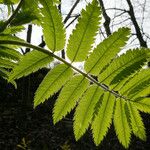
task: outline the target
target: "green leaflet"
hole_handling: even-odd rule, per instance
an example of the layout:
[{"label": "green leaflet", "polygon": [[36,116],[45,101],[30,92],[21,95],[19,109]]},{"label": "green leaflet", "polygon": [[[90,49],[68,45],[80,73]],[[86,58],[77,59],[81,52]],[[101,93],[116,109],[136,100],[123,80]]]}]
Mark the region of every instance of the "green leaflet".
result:
[{"label": "green leaflet", "polygon": [[108,85],[115,84],[116,84],[125,78],[129,76],[136,71],[137,71],[144,65],[147,60],[147,59],[149,56],[149,50],[147,49],[136,49],[134,50],[130,50],[128,51],[124,54],[119,57],[116,57],[113,61],[99,76],[99,81]]},{"label": "green leaflet", "polygon": [[150,98],[137,98],[137,99],[133,101],[135,102],[132,102],[136,108],[137,107],[140,111],[147,113],[150,113]]},{"label": "green leaflet", "polygon": [[7,5],[11,4],[15,4],[19,2],[19,0],[0,0],[0,3]]},{"label": "green leaflet", "polygon": [[127,115],[128,114],[127,105],[125,101],[121,99],[117,99],[116,102],[116,104],[114,116],[114,124],[116,133],[121,144],[126,148],[130,147],[129,146],[131,135],[131,131],[129,121],[129,119]]},{"label": "green leaflet", "polygon": [[128,39],[128,37],[126,37],[130,34],[130,30],[127,28],[121,28],[116,32],[115,32],[110,36],[98,45],[91,54],[85,63],[84,67],[87,73],[90,73],[94,75],[98,75],[106,65],[110,63],[111,61],[117,54],[126,43],[126,42]]},{"label": "green leaflet", "polygon": [[64,85],[66,81],[70,79],[70,78],[73,74],[73,73],[72,69],[67,66],[64,64],[59,64],[61,65],[57,65],[53,70],[49,71],[49,73],[47,74],[38,88],[35,94],[34,104],[34,108],[35,107],[41,103],[42,103],[51,96],[55,93]]},{"label": "green leaflet", "polygon": [[39,18],[30,10],[27,10],[19,12],[15,18],[13,20],[10,25],[12,26],[16,26],[23,25],[27,24]]},{"label": "green leaflet", "polygon": [[53,60],[53,58],[47,54],[34,50],[28,53],[23,57],[19,63],[19,65],[13,69],[13,70],[9,77],[9,81],[13,81],[14,80],[22,77],[25,76],[29,75],[31,73],[36,71],[41,68],[45,66]]},{"label": "green leaflet", "polygon": [[0,77],[1,77],[5,79],[9,78],[8,77],[8,71],[6,71],[6,69],[0,67]]},{"label": "green leaflet", "polygon": [[9,59],[16,60],[16,61],[21,59],[22,55],[17,51],[13,49],[7,47],[1,46],[0,47],[0,57],[6,58]]},{"label": "green leaflet", "polygon": [[17,26],[15,27],[9,27],[4,30],[1,34],[5,34],[6,35],[11,34],[15,34],[24,30],[26,28],[22,26]]},{"label": "green leaflet", "polygon": [[138,109],[137,111],[136,107],[134,107],[133,103],[128,102],[128,104],[127,102],[130,114],[131,126],[134,134],[141,139],[145,141],[146,140],[146,136],[144,124],[143,125],[142,119],[140,115]]},{"label": "green leaflet", "polygon": [[5,68],[12,68],[17,65],[16,63],[11,61],[12,60],[4,59],[0,57],[0,67]]},{"label": "green leaflet", "polygon": [[108,127],[109,128],[111,124],[113,111],[115,102],[115,98],[114,95],[113,95],[108,92],[107,92],[105,93],[104,94],[104,95],[101,106],[100,105],[99,111],[92,124],[92,130],[94,141],[96,145],[99,145],[108,131]]},{"label": "green leaflet", "polygon": [[94,40],[99,28],[100,16],[100,8],[98,4],[97,0],[93,0],[92,3],[88,4],[86,8],[86,10],[82,10],[81,16],[78,21],[78,24],[77,24],[75,29],[74,29],[72,34],[71,34],[67,48],[67,55],[70,60],[75,62],[84,61],[87,57],[89,51],[91,50],[92,46],[91,46],[94,42]]},{"label": "green leaflet", "polygon": [[45,41],[49,49],[53,51],[53,52],[58,51],[63,49],[65,44],[65,30],[62,22],[62,18],[56,6],[54,5],[53,0],[40,0],[40,1],[43,6],[43,8],[41,8],[41,11],[42,15],[41,20]]},{"label": "green leaflet", "polygon": [[55,104],[53,112],[53,120],[54,124],[55,124],[65,116],[75,107],[76,103],[82,95],[87,88],[89,84],[89,82],[86,78],[81,75],[76,75],[78,76],[74,76],[69,82],[67,82],[60,93],[60,94]]},{"label": "green leaflet", "polygon": [[89,125],[91,122],[93,117],[94,111],[94,109],[101,96],[103,91],[101,90],[99,86],[95,85],[91,85],[85,93],[83,97],[80,100],[75,112],[74,119],[74,132],[76,140],[78,140],[85,132],[87,128],[88,130]]},{"label": "green leaflet", "polygon": [[[1,41],[8,41],[9,40],[14,41],[23,42],[23,40],[15,36],[5,34],[1,33],[0,34],[0,46],[3,46]],[[5,44],[5,47],[7,47],[15,49],[21,47],[17,45]]]},{"label": "green leaflet", "polygon": [[126,85],[124,85],[120,91],[121,94],[126,95],[130,98],[133,98],[134,96],[137,97],[144,96],[139,94],[142,90],[143,90],[149,86],[150,80],[150,70],[148,69],[144,69],[146,70],[143,70],[138,73],[132,78],[131,79]]}]

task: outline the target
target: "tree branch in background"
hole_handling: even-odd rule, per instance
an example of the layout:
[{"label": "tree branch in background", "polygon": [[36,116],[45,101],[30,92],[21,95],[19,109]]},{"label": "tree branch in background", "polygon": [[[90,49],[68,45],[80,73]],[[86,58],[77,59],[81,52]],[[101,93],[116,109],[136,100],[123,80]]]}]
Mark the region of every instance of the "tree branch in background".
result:
[{"label": "tree branch in background", "polygon": [[65,27],[67,28],[76,20],[77,20],[80,15],[76,15],[75,18]]},{"label": "tree branch in background", "polygon": [[103,0],[99,0],[100,5],[102,10],[102,14],[103,14],[105,20],[104,25],[104,27],[106,31],[107,36],[111,35],[110,25],[110,21],[111,21],[110,17],[107,15],[106,10],[104,6]]},{"label": "tree branch in background", "polygon": [[64,23],[66,23],[70,17],[73,11],[76,7],[77,5],[80,1],[81,0],[76,0],[76,1],[70,10],[68,14],[64,20]]},{"label": "tree branch in background", "polygon": [[44,47],[46,44],[43,38],[43,34],[41,37],[42,41],[38,46],[42,48],[44,48]]},{"label": "tree branch in background", "polygon": [[[29,43],[31,43],[32,29],[32,25],[28,25],[27,36],[26,41]],[[26,48],[25,53],[30,52],[30,48]]]},{"label": "tree branch in background", "polygon": [[129,6],[129,10],[128,13],[134,26],[136,33],[138,39],[141,47],[143,47],[147,48],[147,44],[145,40],[144,42],[144,39],[142,35],[141,31],[136,19],[134,11],[133,6],[130,0],[127,0],[128,6]]},{"label": "tree branch in background", "polygon": [[[61,52],[61,56],[64,60],[65,58],[65,51],[63,49]],[[60,4],[58,6],[59,11],[61,14],[61,0],[59,0]]]}]

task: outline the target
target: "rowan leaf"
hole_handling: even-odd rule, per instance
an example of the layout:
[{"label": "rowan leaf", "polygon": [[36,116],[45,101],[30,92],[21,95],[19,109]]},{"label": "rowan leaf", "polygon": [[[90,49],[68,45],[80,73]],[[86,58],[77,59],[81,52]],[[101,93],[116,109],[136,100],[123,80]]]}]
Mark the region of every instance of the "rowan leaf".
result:
[{"label": "rowan leaf", "polygon": [[146,136],[145,129],[143,122],[138,110],[137,111],[136,107],[134,107],[133,103],[128,102],[128,104],[127,102],[130,114],[131,125],[133,133],[142,140],[146,141],[144,140],[146,140]]},{"label": "rowan leaf", "polygon": [[126,43],[128,39],[129,33],[130,35],[130,30],[127,28],[120,28],[119,30],[115,32],[110,36],[98,45],[91,54],[88,58],[85,63],[84,68],[86,72],[91,74],[93,75],[97,75],[102,71],[104,67],[110,63],[112,59],[114,59],[118,53],[119,53],[122,48]]},{"label": "rowan leaf", "polygon": [[121,99],[117,99],[116,102],[115,110],[114,115],[114,124],[116,133],[121,144],[126,148],[128,148],[130,143],[131,136],[131,132],[129,118],[128,112],[127,105],[125,101]]},{"label": "rowan leaf", "polygon": [[34,107],[35,107],[41,103],[42,103],[51,96],[55,93],[59,91],[58,90],[66,83],[66,81],[70,79],[70,78],[73,74],[73,73],[72,69],[67,66],[63,64],[59,64],[61,65],[57,65],[54,69],[50,70],[48,74],[45,77],[39,86],[35,94],[34,103]]},{"label": "rowan leaf", "polygon": [[15,67],[9,77],[9,81],[13,81],[14,80],[22,77],[25,76],[29,75],[31,73],[36,71],[45,66],[53,60],[53,58],[47,54],[45,54],[45,53],[34,50],[30,52],[25,55],[20,61],[18,65],[18,66]]},{"label": "rowan leaf", "polygon": [[97,115],[94,120],[92,124],[92,131],[95,145],[99,145],[108,131],[109,126],[110,127],[112,120],[114,106],[115,102],[115,98],[114,95],[110,94],[109,92],[105,92],[103,98],[102,103],[100,107]]},{"label": "rowan leaf", "polygon": [[149,56],[149,50],[147,49],[142,49],[144,48],[140,49],[129,50],[124,54],[119,57],[116,57],[112,62],[99,76],[99,81],[108,85],[116,84],[125,78],[129,77],[132,74],[142,68],[145,64],[146,63]]},{"label": "rowan leaf", "polygon": [[53,112],[53,120],[54,124],[55,124],[65,116],[75,107],[77,102],[82,95],[85,91],[87,88],[89,84],[89,82],[86,78],[81,75],[77,75],[75,76],[70,80],[65,85],[60,93],[58,98],[55,104]]},{"label": "rowan leaf", "polygon": [[65,31],[64,26],[62,22],[62,18],[53,0],[40,0],[40,3],[44,6],[41,9],[42,16],[40,17],[41,23],[43,30],[45,41],[49,49],[54,52],[57,51],[62,50],[64,48],[65,44]]},{"label": "rowan leaf", "polygon": [[74,119],[74,132],[76,140],[78,140],[85,132],[88,128],[92,120],[95,109],[95,107],[100,98],[100,95],[101,97],[103,91],[96,85],[91,85],[87,90],[83,96],[80,100],[75,112]]},{"label": "rowan leaf", "polygon": [[92,45],[94,42],[94,40],[99,28],[99,23],[101,18],[100,17],[100,8],[98,4],[97,0],[93,0],[92,3],[89,3],[86,8],[87,9],[83,10],[82,9],[81,16],[78,21],[78,23],[72,33],[69,39],[69,42],[67,48],[67,55],[70,60],[75,62],[84,61],[87,57],[88,54],[92,47]]}]

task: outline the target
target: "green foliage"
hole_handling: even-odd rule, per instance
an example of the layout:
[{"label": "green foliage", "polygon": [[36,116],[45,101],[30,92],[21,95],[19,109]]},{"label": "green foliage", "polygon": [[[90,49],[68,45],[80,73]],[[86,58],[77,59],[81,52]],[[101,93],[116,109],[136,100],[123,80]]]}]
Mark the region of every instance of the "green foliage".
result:
[{"label": "green foliage", "polygon": [[30,52],[25,55],[21,60],[18,66],[14,68],[14,70],[12,72],[9,77],[9,81],[12,81],[21,77],[26,76],[33,72],[34,72],[43,67],[44,67],[54,59],[47,54],[37,51],[34,50]]},{"label": "green foliage", "polygon": [[129,35],[130,31],[128,28],[121,28],[116,32],[114,33],[106,39],[96,47],[88,58],[86,62],[85,63],[85,68],[86,72],[90,73],[94,75],[98,75],[102,70],[105,66],[109,64],[114,57],[115,59],[115,57],[124,45],[125,45]]},{"label": "green foliage", "polygon": [[140,67],[143,66],[147,61],[146,57],[147,58],[149,57],[148,50],[146,49],[136,49],[134,50],[129,50],[124,54],[119,57],[116,57],[111,64],[107,67],[105,71],[99,75],[99,81],[102,82],[103,82],[108,85],[109,83],[109,85],[117,83],[125,78],[129,76],[136,71],[137,71],[142,68]]},{"label": "green foliage", "polygon": [[41,21],[41,27],[42,25],[45,41],[49,49],[54,52],[57,51],[62,50],[64,48],[65,44],[65,33],[64,26],[62,22],[62,17],[61,17],[59,12],[54,4],[53,0],[40,0],[40,1],[43,6],[41,9],[42,16],[40,17]]},{"label": "green foliage", "polygon": [[138,109],[137,111],[136,107],[134,107],[133,103],[128,102],[128,106],[130,114],[131,126],[134,134],[138,137],[143,140],[146,140],[146,136],[144,124],[143,125],[142,119],[140,115]]},{"label": "green foliage", "polygon": [[119,140],[125,148],[128,148],[130,141],[131,135],[131,131],[129,119],[129,116],[127,115],[128,113],[127,105],[125,101],[121,99],[116,99],[116,103],[114,115],[114,120],[113,120],[114,122],[115,130]]},{"label": "green foliage", "polygon": [[4,4],[7,5],[11,4],[15,4],[19,2],[19,0],[0,0],[0,4]]},{"label": "green foliage", "polygon": [[138,108],[138,110],[148,113],[150,113],[150,99],[148,98],[138,98],[140,99],[135,99],[137,100],[132,103]]},{"label": "green foliage", "polygon": [[94,141],[96,145],[99,145],[103,139],[107,132],[109,127],[110,127],[112,118],[113,110],[115,102],[115,98],[114,95],[110,94],[109,92],[105,92],[103,98],[102,103],[99,109],[98,113],[94,119],[94,120],[92,124],[92,129]]},{"label": "green foliage", "polygon": [[[58,0],[40,0],[42,7],[39,8],[38,5],[34,5],[33,10],[40,21],[44,36],[48,49],[44,49],[34,45],[27,43],[12,35],[20,30],[19,26],[7,28],[0,35],[0,75],[5,78],[9,77],[9,81],[14,82],[14,80],[30,74],[52,62],[54,58],[62,62],[51,70],[47,74],[36,91],[34,101],[34,108],[38,105],[60,90],[60,92],[53,109],[53,122],[55,124],[63,118],[74,109],[74,121],[73,125],[75,138],[79,140],[84,134],[88,128],[92,129],[93,137],[95,144],[98,146],[106,135],[111,124],[113,122],[117,136],[121,144],[126,148],[128,148],[130,143],[132,133],[141,139],[146,141],[146,135],[144,125],[141,117],[139,111],[150,113],[150,101],[147,97],[150,93],[150,69],[143,69],[149,58],[149,49],[137,48],[139,49],[128,50],[126,53],[119,56],[118,53],[122,50],[128,39],[130,33],[130,29],[124,27],[119,29],[99,44],[91,51],[99,25],[101,12],[97,1],[95,0],[88,4],[85,10],[83,10],[79,19],[77,25],[69,39],[66,50],[67,56],[71,61],[71,63],[56,55],[55,51],[62,50],[65,46],[65,31],[62,19],[57,8]],[[24,56],[22,56],[14,50],[22,46],[25,46],[35,50],[28,53]],[[83,71],[72,65],[72,62],[76,62],[76,61],[84,63],[84,71]],[[31,1],[27,0],[28,7]],[[9,67],[12,73],[7,72]],[[95,76],[98,81],[93,78],[93,74]],[[27,6],[23,9],[27,10]]]},{"label": "green foliage", "polygon": [[31,10],[25,10],[27,11],[23,11],[19,12],[15,18],[15,20],[14,18],[10,25],[13,26],[17,26],[26,24],[31,22],[37,19],[37,16],[34,14],[33,14]]},{"label": "green foliage", "polygon": [[53,115],[54,124],[56,123],[69,113],[75,106],[77,102],[82,95],[85,91],[87,88],[89,84],[89,82],[86,78],[81,75],[77,75],[79,76],[74,76],[70,81],[66,83],[59,96],[57,100],[54,108]]},{"label": "green foliage", "polygon": [[87,90],[83,96],[80,100],[78,106],[77,106],[74,118],[74,131],[76,140],[78,140],[85,132],[87,128],[88,130],[89,125],[91,124],[92,120],[96,105],[99,100],[100,96],[101,96],[102,92],[99,86],[95,85],[91,85]]},{"label": "green foliage", "polygon": [[11,48],[3,46],[0,46],[0,55],[2,58],[9,59],[16,61],[20,60],[22,55],[17,51]]},{"label": "green foliage", "polygon": [[[87,57],[88,52],[90,51],[92,47],[92,46],[90,45],[94,43],[94,39],[97,33],[99,28],[100,17],[100,6],[99,8],[98,3],[96,0],[92,0],[94,1],[86,7],[86,10],[82,10],[81,16],[78,21],[78,23],[73,31],[72,35],[70,37],[69,42],[67,48],[67,55],[72,62],[75,61],[84,61]],[[75,43],[77,44],[74,44]]]},{"label": "green foliage", "polygon": [[35,107],[45,100],[46,99],[47,99],[52,95],[58,91],[65,83],[68,79],[69,81],[69,77],[72,76],[73,72],[67,65],[61,64],[57,66],[52,70],[50,71],[49,72],[45,77],[39,87],[35,94],[34,105]]}]

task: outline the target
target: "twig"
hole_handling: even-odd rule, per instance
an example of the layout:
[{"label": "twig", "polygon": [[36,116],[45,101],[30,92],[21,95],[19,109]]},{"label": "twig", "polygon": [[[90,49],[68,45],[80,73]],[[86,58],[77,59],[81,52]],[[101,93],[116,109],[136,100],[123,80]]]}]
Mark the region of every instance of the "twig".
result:
[{"label": "twig", "polygon": [[73,11],[79,2],[81,0],[76,0],[75,4],[73,5],[70,11],[64,20],[64,24],[67,22],[71,15]]},{"label": "twig", "polygon": [[132,22],[134,26],[137,36],[138,39],[141,47],[143,47],[147,48],[147,44],[146,41],[144,41],[142,34],[140,30],[140,28],[138,24],[135,16],[134,11],[132,4],[130,0],[127,0],[127,1],[129,8],[128,15],[129,13]]},{"label": "twig", "polygon": [[104,23],[104,27],[106,31],[107,36],[111,35],[111,31],[109,25],[110,27],[110,22],[111,20],[109,16],[107,15],[106,10],[104,6],[103,0],[99,0],[99,1],[102,11],[105,21]]}]

